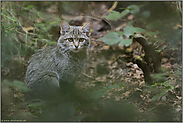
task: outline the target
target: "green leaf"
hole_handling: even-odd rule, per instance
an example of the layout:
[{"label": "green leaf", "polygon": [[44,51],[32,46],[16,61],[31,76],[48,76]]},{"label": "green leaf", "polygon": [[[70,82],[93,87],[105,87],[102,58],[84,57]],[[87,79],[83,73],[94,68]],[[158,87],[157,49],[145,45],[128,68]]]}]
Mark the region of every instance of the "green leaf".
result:
[{"label": "green leaf", "polygon": [[120,13],[120,18],[121,18],[127,15],[130,11],[127,9],[123,11]]},{"label": "green leaf", "polygon": [[17,89],[21,91],[26,92],[30,90],[25,84],[25,83],[18,81],[15,80],[14,82],[9,82],[8,80],[4,80],[3,83],[8,86],[17,88]]},{"label": "green leaf", "polygon": [[146,25],[146,28],[149,29],[155,28],[159,26],[160,24],[161,26],[161,21],[159,20],[155,21],[154,21]]},{"label": "green leaf", "polygon": [[160,32],[146,32],[146,35],[150,36],[154,36],[158,34]]},{"label": "green leaf", "polygon": [[126,8],[131,11],[130,12],[130,13],[135,14],[136,14],[140,11],[139,6],[135,5],[131,5]]},{"label": "green leaf", "polygon": [[118,33],[114,32],[109,32],[109,33],[104,36],[105,37],[99,38],[102,40],[107,44],[110,45],[116,44],[117,43],[123,39],[123,37],[118,35]]},{"label": "green leaf", "polygon": [[119,32],[114,32],[117,33],[118,35],[122,35],[121,36],[125,34],[121,31],[117,31]]},{"label": "green leaf", "polygon": [[169,89],[170,88],[166,88],[160,93],[161,97],[167,93]]},{"label": "green leaf", "polygon": [[125,46],[123,45],[128,46],[132,44],[132,39],[122,39],[124,40],[120,41],[119,46]]},{"label": "green leaf", "polygon": [[139,33],[144,33],[146,30],[143,29],[138,27],[133,27],[135,28],[132,28],[134,32]]},{"label": "green leaf", "polygon": [[155,101],[159,99],[161,96],[161,94],[158,94],[154,96],[151,100],[151,101]]},{"label": "green leaf", "polygon": [[154,83],[156,84],[150,86],[154,87],[160,84],[161,83]]},{"label": "green leaf", "polygon": [[124,27],[124,33],[126,37],[130,37],[129,36],[134,34],[133,28],[135,28],[131,25],[126,24],[128,25]]},{"label": "green leaf", "polygon": [[109,20],[111,20],[115,21],[120,19],[121,17],[119,12],[115,11],[111,11],[108,16],[101,16]]},{"label": "green leaf", "polygon": [[143,33],[147,30],[137,27],[133,27],[132,25],[134,21],[129,21],[131,22],[128,22],[127,26],[124,27],[124,33],[126,37],[130,37],[129,36],[134,34],[134,32],[139,33]]},{"label": "green leaf", "polygon": [[18,89],[19,90],[25,92],[27,92],[31,89],[27,88],[27,85],[26,87],[25,83],[18,81],[14,81],[12,85]]},{"label": "green leaf", "polygon": [[154,96],[151,100],[151,101],[155,101],[159,99],[167,93],[169,88],[165,88],[161,93]]},{"label": "green leaf", "polygon": [[174,90],[174,86],[170,85],[172,84],[165,83],[160,84],[170,88],[172,90]]},{"label": "green leaf", "polygon": [[120,85],[120,86],[126,88],[126,86],[121,84]]}]

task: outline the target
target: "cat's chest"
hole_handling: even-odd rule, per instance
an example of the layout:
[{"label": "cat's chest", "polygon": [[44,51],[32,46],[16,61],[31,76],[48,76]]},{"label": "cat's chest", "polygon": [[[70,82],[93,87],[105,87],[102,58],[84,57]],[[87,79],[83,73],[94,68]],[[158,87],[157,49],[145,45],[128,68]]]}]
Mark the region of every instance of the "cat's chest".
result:
[{"label": "cat's chest", "polygon": [[60,69],[63,69],[63,73],[65,71],[66,72],[67,71],[73,73],[71,72],[76,72],[82,69],[84,68],[82,67],[84,67],[86,62],[86,58],[85,57],[81,58],[83,57],[79,58],[65,58],[65,60],[63,60],[63,61],[62,65],[63,63],[63,68]]},{"label": "cat's chest", "polygon": [[61,79],[66,80],[70,80],[74,79],[80,74],[81,74],[82,71],[85,66],[86,62],[87,56],[86,54],[82,55],[78,55],[74,56],[63,55],[63,57],[59,59],[56,60],[57,72],[60,78]]}]

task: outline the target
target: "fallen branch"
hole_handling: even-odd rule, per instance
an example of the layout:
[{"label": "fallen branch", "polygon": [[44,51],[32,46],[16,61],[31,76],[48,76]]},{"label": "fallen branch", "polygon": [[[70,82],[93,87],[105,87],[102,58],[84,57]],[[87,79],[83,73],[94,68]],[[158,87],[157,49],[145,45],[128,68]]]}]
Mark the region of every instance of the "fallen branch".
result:
[{"label": "fallen branch", "polygon": [[160,71],[161,64],[161,60],[160,55],[156,52],[154,47],[150,44],[148,42],[142,35],[138,34],[136,34],[133,38],[133,40],[138,42],[143,48],[145,53],[144,60],[142,61],[138,59],[133,58],[133,63],[137,64],[142,70],[144,74],[144,78],[147,83],[149,84],[153,84],[153,80],[151,76],[151,73],[159,73]]}]

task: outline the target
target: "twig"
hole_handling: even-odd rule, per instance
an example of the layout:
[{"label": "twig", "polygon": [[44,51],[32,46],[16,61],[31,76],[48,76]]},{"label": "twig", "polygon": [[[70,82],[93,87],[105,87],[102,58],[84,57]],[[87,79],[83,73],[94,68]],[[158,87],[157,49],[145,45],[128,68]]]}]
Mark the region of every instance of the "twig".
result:
[{"label": "twig", "polygon": [[83,75],[93,80],[97,80],[96,79],[84,73],[82,73]]},{"label": "twig", "polygon": [[91,12],[91,13],[93,16],[97,16],[99,18],[100,18],[96,24],[97,25],[103,20],[109,24],[111,28],[111,30],[115,30],[114,29],[113,27],[110,23],[106,18],[102,18],[102,16],[104,16],[108,15],[111,11],[115,9],[118,3],[119,2],[115,1],[110,9],[105,13],[101,16],[98,16],[95,14],[93,13],[95,12]]},{"label": "twig", "polygon": [[99,82],[104,83],[101,81],[99,81],[92,77],[84,73],[81,73],[88,78],[96,81]]},{"label": "twig", "polygon": [[95,12],[91,12],[94,17],[99,18],[97,20],[99,21],[95,24],[97,25],[98,24],[103,20],[110,25],[112,31],[113,29],[114,31],[114,28],[106,18],[100,18],[102,17],[96,14],[93,13]]}]

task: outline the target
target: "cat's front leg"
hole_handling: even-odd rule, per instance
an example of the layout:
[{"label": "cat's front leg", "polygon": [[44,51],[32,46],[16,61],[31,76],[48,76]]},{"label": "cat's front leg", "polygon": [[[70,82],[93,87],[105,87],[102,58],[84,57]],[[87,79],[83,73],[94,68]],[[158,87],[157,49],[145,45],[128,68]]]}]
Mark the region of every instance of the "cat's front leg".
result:
[{"label": "cat's front leg", "polygon": [[31,92],[28,94],[32,96],[30,97],[44,99],[48,99],[50,98],[59,96],[60,91],[59,84],[59,78],[56,72],[52,71],[40,71],[38,72],[37,70],[36,74],[32,75],[32,79],[29,80],[29,83],[31,83],[29,86],[30,89],[31,87]]}]

